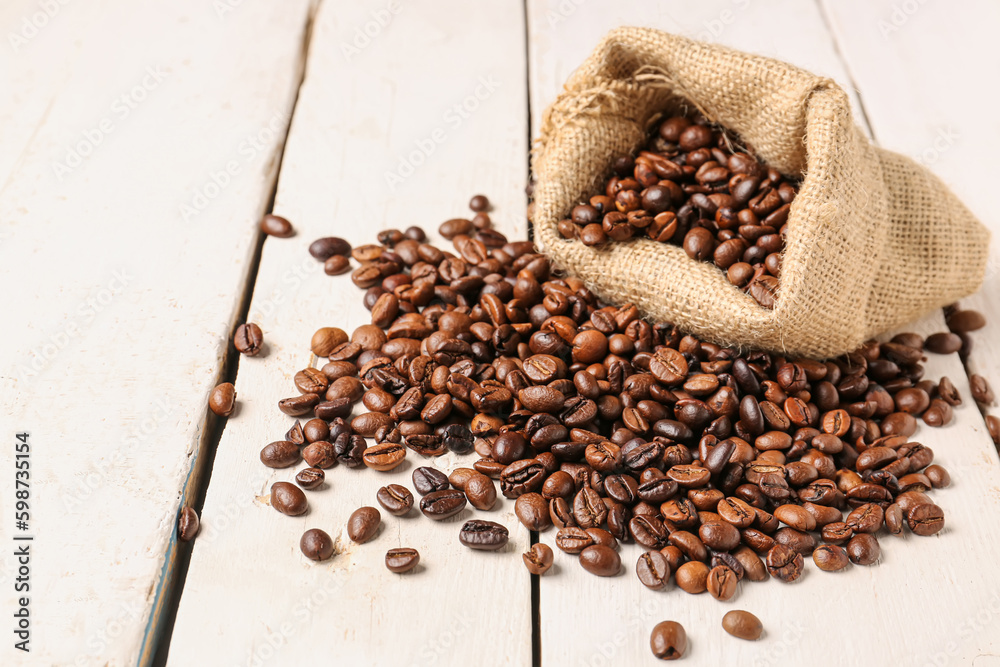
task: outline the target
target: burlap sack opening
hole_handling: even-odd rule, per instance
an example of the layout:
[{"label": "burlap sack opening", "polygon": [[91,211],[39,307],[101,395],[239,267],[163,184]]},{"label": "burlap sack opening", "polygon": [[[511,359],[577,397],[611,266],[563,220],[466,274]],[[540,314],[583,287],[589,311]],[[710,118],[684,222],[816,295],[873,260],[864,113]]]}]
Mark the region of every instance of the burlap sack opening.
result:
[{"label": "burlap sack opening", "polygon": [[[535,241],[561,266],[584,280],[599,297],[613,304],[633,303],[653,320],[671,322],[700,337],[722,345],[825,358],[853,350],[866,339],[909,322],[978,288],[986,266],[989,234],[938,178],[909,158],[875,147],[854,124],[847,95],[834,82],[775,60],[648,29],[622,27],[611,32],[566,83],[564,93],[546,110],[533,155]],[[709,118],[734,131],[766,162],[788,176],[804,179],[790,212],[777,306],[767,311],[731,284],[716,266],[690,259],[681,248],[640,238],[599,250],[559,237],[556,225],[578,201],[601,191],[613,157],[636,149],[646,139],[648,122],[656,113],[692,103]]]}]

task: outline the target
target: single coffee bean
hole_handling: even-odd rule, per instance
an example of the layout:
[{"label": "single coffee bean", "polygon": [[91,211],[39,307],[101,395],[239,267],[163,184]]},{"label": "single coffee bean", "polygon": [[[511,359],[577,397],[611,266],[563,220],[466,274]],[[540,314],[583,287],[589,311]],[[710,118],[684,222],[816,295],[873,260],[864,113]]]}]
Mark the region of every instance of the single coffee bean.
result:
[{"label": "single coffee bean", "polygon": [[360,544],[368,541],[376,534],[381,522],[381,516],[378,510],[373,507],[361,507],[353,512],[348,519],[347,528],[348,534],[352,541]]},{"label": "single coffee bean", "polygon": [[925,342],[925,349],[936,354],[949,354],[960,351],[962,344],[962,340],[957,334],[945,332],[943,333],[938,333],[928,336]]},{"label": "single coffee bean", "polygon": [[474,508],[485,511],[491,510],[495,505],[497,498],[496,487],[492,479],[481,473],[475,471],[467,478],[463,489],[467,497],[469,502]]},{"label": "single coffee bean", "polygon": [[217,385],[211,393],[209,401],[209,407],[212,412],[219,416],[226,417],[230,416],[235,406],[236,392],[233,384],[228,382]]},{"label": "single coffee bean", "polygon": [[707,588],[709,593],[715,598],[719,600],[729,600],[735,595],[737,587],[738,578],[735,572],[729,567],[725,565],[719,565],[710,569],[707,579]]},{"label": "single coffee bean", "polygon": [[774,577],[785,583],[793,582],[800,577],[804,564],[802,555],[783,544],[776,544],[767,552],[766,565],[769,573]]},{"label": "single coffee bean", "polygon": [[753,614],[749,612],[741,610],[732,610],[725,614],[722,621],[722,625],[725,631],[732,636],[742,639],[752,641],[759,639],[763,632],[763,626],[760,620]]},{"label": "single coffee bean", "polygon": [[341,275],[351,270],[351,265],[350,260],[347,256],[341,255],[334,255],[324,260],[324,274],[334,276]]},{"label": "single coffee bean", "polygon": [[234,335],[234,346],[238,352],[246,356],[256,356],[261,350],[263,343],[263,335],[259,326],[253,323],[246,323],[238,326]]},{"label": "single coffee bean", "polygon": [[531,531],[544,531],[552,525],[547,501],[538,493],[533,492],[520,495],[515,502],[515,514],[523,525]]},{"label": "single coffee bean", "polygon": [[320,396],[316,394],[304,394],[297,396],[283,399],[278,402],[278,406],[281,411],[287,415],[295,417],[302,416],[312,412],[320,402]]},{"label": "single coffee bean", "polygon": [[544,575],[551,567],[554,560],[554,555],[552,550],[548,545],[541,543],[537,543],[532,546],[530,550],[522,554],[522,558],[525,565],[529,572],[534,575]]},{"label": "single coffee bean", "polygon": [[267,214],[263,216],[260,225],[261,231],[265,234],[279,238],[287,238],[294,235],[294,230],[291,223],[284,217],[271,214]]},{"label": "single coffee bean", "polygon": [[314,528],[305,531],[300,539],[300,551],[308,558],[315,561],[321,561],[329,559],[334,554],[335,548],[334,543],[329,534],[322,530]]},{"label": "single coffee bean", "polygon": [[462,527],[459,535],[460,541],[463,545],[476,550],[496,551],[501,549],[507,544],[509,537],[508,529],[502,525],[494,522],[475,519],[466,522]]},{"label": "single coffee bean", "polygon": [[673,621],[664,621],[657,624],[651,632],[650,643],[651,650],[654,656],[662,660],[676,660],[683,656],[687,648],[687,639],[685,630],[680,624]]},{"label": "single coffee bean", "polygon": [[906,515],[907,523],[914,534],[922,536],[927,536],[935,534],[941,530],[944,526],[945,522],[943,510],[938,506],[932,503],[922,503],[910,508]]},{"label": "single coffee bean", "polygon": [[653,550],[642,553],[639,558],[636,565],[636,574],[643,585],[654,590],[659,590],[665,587],[669,581],[671,570],[667,557],[659,551]]},{"label": "single coffee bean", "polygon": [[398,443],[386,442],[367,447],[364,451],[362,457],[365,465],[377,471],[388,471],[393,469],[402,463],[406,455],[406,448]]},{"label": "single coffee bean", "polygon": [[880,548],[877,540],[874,535],[867,533],[857,534],[847,543],[846,550],[851,562],[861,565],[869,565],[875,563],[880,556]]},{"label": "single coffee bean", "polygon": [[449,489],[450,490],[434,491],[424,496],[420,503],[420,510],[426,516],[435,520],[443,520],[451,517],[462,511],[466,505],[466,496],[461,490]]},{"label": "single coffee bean", "polygon": [[593,537],[581,528],[573,526],[566,526],[558,530],[555,540],[557,547],[564,552],[572,554],[578,554],[588,547],[593,545],[594,541]]},{"label": "single coffee bean", "polygon": [[333,467],[337,462],[337,458],[336,451],[333,444],[327,441],[316,441],[305,447],[302,451],[302,456],[308,465],[315,468],[326,469]]},{"label": "single coffee bean", "polygon": [[486,212],[490,207],[489,199],[485,195],[477,194],[470,199],[469,208],[475,212]]},{"label": "single coffee bean", "polygon": [[287,482],[275,482],[271,487],[270,502],[271,506],[278,511],[284,514],[292,516],[300,515],[306,512],[308,508],[308,502],[304,493],[299,487]]},{"label": "single coffee bean", "polygon": [[741,546],[732,552],[734,557],[740,564],[744,570],[745,577],[751,581],[765,581],[769,576],[765,565],[758,555],[749,547],[745,546]]},{"label": "single coffee bean", "polygon": [[946,323],[951,331],[958,334],[966,333],[980,329],[986,325],[986,321],[982,314],[977,311],[971,310],[958,310],[946,315]]},{"label": "single coffee bean", "polygon": [[617,551],[607,546],[599,544],[594,544],[580,551],[579,560],[584,569],[593,574],[606,577],[618,575],[621,568],[621,559]]},{"label": "single coffee bean", "polygon": [[675,578],[678,587],[690,594],[699,594],[705,592],[707,588],[708,577],[710,569],[706,564],[700,561],[689,561],[680,566],[676,571]]},{"label": "single coffee bean", "polygon": [[376,499],[383,508],[391,514],[395,516],[402,516],[407,514],[413,506],[414,500],[413,496],[407,488],[397,484],[390,484],[380,488],[376,494]]},{"label": "single coffee bean", "polygon": [[821,570],[828,571],[838,571],[847,567],[850,563],[847,551],[841,546],[825,544],[820,546],[812,552],[812,557],[815,563]]},{"label": "single coffee bean", "polygon": [[970,390],[974,400],[981,405],[989,406],[993,404],[995,400],[995,396],[989,383],[983,376],[973,373],[970,377]]},{"label": "single coffee bean", "polygon": [[950,485],[951,481],[950,475],[946,469],[939,465],[935,464],[927,467],[924,472],[934,488],[945,488]]},{"label": "single coffee bean", "polygon": [[183,542],[190,542],[197,534],[200,527],[200,521],[197,513],[192,507],[186,506],[181,511],[178,521],[178,538]]},{"label": "single coffee bean", "polygon": [[300,458],[300,452],[298,447],[294,443],[287,441],[276,441],[265,446],[260,453],[260,460],[266,466],[273,468],[284,468],[289,467],[297,463]]},{"label": "single coffee bean", "polygon": [[412,474],[412,481],[418,493],[423,496],[435,491],[441,491],[449,488],[450,484],[446,475],[442,472],[436,469],[428,467],[417,467]]},{"label": "single coffee bean", "polygon": [[302,488],[306,490],[312,490],[317,488],[322,485],[325,479],[325,474],[322,469],[315,467],[309,467],[298,472],[295,477],[296,483]]},{"label": "single coffee bean", "polygon": [[352,250],[351,244],[342,238],[336,237],[326,237],[315,240],[309,247],[309,252],[316,260],[323,261],[334,255],[349,255]]},{"label": "single coffee bean", "polygon": [[419,552],[415,549],[403,547],[388,550],[385,557],[386,568],[395,573],[404,573],[412,571],[418,565],[420,557]]},{"label": "single coffee bean", "polygon": [[342,329],[335,327],[324,327],[319,329],[313,334],[310,347],[313,353],[319,357],[327,357],[339,346],[348,341],[348,336]]}]

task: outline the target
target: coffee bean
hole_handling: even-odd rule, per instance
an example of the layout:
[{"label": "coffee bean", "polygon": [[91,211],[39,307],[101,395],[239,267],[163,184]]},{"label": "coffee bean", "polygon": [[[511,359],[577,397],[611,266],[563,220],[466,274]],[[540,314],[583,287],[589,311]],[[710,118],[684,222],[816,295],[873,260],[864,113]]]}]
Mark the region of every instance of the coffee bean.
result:
[{"label": "coffee bean", "polygon": [[320,529],[313,528],[305,531],[300,539],[300,549],[305,556],[310,559],[316,561],[321,561],[326,560],[333,556],[335,551],[334,543],[329,534]]},{"label": "coffee bean", "polygon": [[419,552],[415,549],[403,547],[388,550],[385,557],[386,568],[395,573],[405,573],[413,570],[419,562]]},{"label": "coffee bean", "polygon": [[238,326],[234,335],[234,346],[239,353],[249,357],[256,356],[261,351],[263,343],[263,334],[259,326],[253,323],[246,323]]},{"label": "coffee bean", "polygon": [[349,258],[343,255],[334,255],[324,260],[324,274],[334,276],[341,275],[351,270],[351,264]]},{"label": "coffee bean", "polygon": [[869,565],[875,563],[878,559],[880,555],[880,548],[877,540],[874,535],[866,533],[857,534],[850,539],[846,546],[846,550],[851,562],[861,565]]},{"label": "coffee bean", "polygon": [[309,466],[322,469],[327,469],[333,467],[337,462],[336,452],[332,443],[325,441],[318,441],[310,444],[302,450],[302,457]]},{"label": "coffee bean", "polygon": [[749,612],[741,610],[733,610],[728,612],[723,616],[722,625],[725,631],[732,636],[742,639],[752,641],[759,639],[763,632],[763,626],[760,620],[756,616]]},{"label": "coffee bean", "polygon": [[466,497],[462,491],[450,489],[448,490],[434,491],[424,496],[420,503],[420,510],[426,516],[435,520],[443,520],[451,517],[462,511],[466,505]]},{"label": "coffee bean", "polygon": [[230,416],[235,406],[236,392],[233,384],[228,382],[217,385],[213,390],[210,396],[209,403],[209,407],[212,412],[219,416],[226,417]]},{"label": "coffee bean", "polygon": [[621,571],[621,558],[615,550],[607,546],[599,544],[594,544],[583,549],[579,555],[580,563],[584,569],[593,574],[604,577],[615,576]]},{"label": "coffee bean", "polygon": [[730,568],[724,565],[719,565],[712,568],[709,572],[707,579],[707,588],[709,593],[716,599],[725,601],[730,599],[735,595],[738,581],[736,573]]},{"label": "coffee bean", "polygon": [[843,548],[839,546],[826,544],[819,547],[812,552],[812,558],[819,569],[826,571],[838,571],[847,567],[850,563],[847,551]]},{"label": "coffee bean", "polygon": [[348,534],[351,540],[359,544],[367,542],[374,537],[381,523],[381,516],[378,510],[373,507],[361,507],[353,512],[348,519],[347,528]]},{"label": "coffee bean", "polygon": [[348,341],[348,336],[342,329],[335,327],[324,327],[317,330],[312,337],[310,348],[315,355],[319,357],[327,357],[340,345]]},{"label": "coffee bean", "polygon": [[989,383],[983,376],[976,374],[972,374],[969,379],[970,383],[970,390],[974,400],[981,405],[987,406],[993,404],[995,400],[995,396]]},{"label": "coffee bean", "polygon": [[351,244],[342,238],[336,237],[324,237],[316,240],[309,246],[309,253],[316,259],[320,261],[324,261],[330,257],[336,255],[349,255],[352,250]]},{"label": "coffee bean", "polygon": [[276,482],[271,486],[270,503],[273,508],[282,513],[287,515],[294,516],[300,515],[306,512],[308,508],[308,502],[303,491],[293,484],[286,482]]},{"label": "coffee bean", "polygon": [[442,472],[436,469],[427,467],[419,467],[414,469],[411,477],[415,488],[420,495],[424,496],[432,492],[445,490],[449,488],[450,484],[446,475]]},{"label": "coffee bean", "polygon": [[946,315],[946,323],[951,331],[958,334],[966,333],[980,329],[984,327],[986,323],[985,319],[981,313],[973,310],[957,310]]},{"label": "coffee bean", "polygon": [[639,558],[636,565],[636,574],[643,585],[654,590],[660,590],[666,586],[669,581],[671,570],[668,560],[660,551],[653,550],[642,553]]},{"label": "coffee bean", "polygon": [[[462,527],[459,536],[460,541],[463,545],[476,550],[496,551],[501,549],[507,544],[509,537],[508,529],[500,524],[489,521],[475,519],[467,521]],[[421,509],[424,509],[422,500]],[[464,507],[464,498],[462,504]]]},{"label": "coffee bean", "polygon": [[310,393],[283,399],[278,402],[279,409],[284,413],[290,416],[301,416],[309,414],[320,402],[320,395]]},{"label": "coffee bean", "polygon": [[543,531],[551,526],[548,503],[540,494],[532,492],[521,495],[515,500],[515,514],[523,525],[531,531]]},{"label": "coffee bean", "polygon": [[938,333],[928,336],[925,342],[925,349],[936,354],[949,354],[960,351],[962,345],[962,339],[957,335],[953,333]]},{"label": "coffee bean", "polygon": [[551,567],[553,563],[554,557],[552,549],[544,543],[537,543],[532,546],[530,550],[522,554],[522,558],[525,565],[529,572],[533,575],[544,575]]},{"label": "coffee bean", "polygon": [[491,510],[495,505],[497,498],[496,488],[494,482],[484,474],[474,471],[474,473],[468,477],[463,488],[469,502],[474,508],[485,511]]},{"label": "coffee bean", "polygon": [[362,459],[365,465],[375,470],[382,471],[388,471],[393,469],[404,461],[406,454],[406,450],[404,446],[400,444],[391,442],[386,442],[367,447],[364,451]]},{"label": "coffee bean", "polygon": [[675,578],[678,587],[690,594],[700,594],[707,590],[708,577],[710,569],[705,563],[698,561],[689,561],[680,566],[676,571]]},{"label": "coffee bean", "polygon": [[663,621],[655,625],[651,633],[650,642],[651,650],[654,656],[662,660],[674,660],[682,658],[687,649],[687,639],[685,630],[680,624],[673,621]]},{"label": "coffee bean", "polygon": [[594,545],[594,538],[583,529],[578,527],[563,527],[558,530],[555,540],[556,546],[561,550],[567,553],[578,554],[588,547]]},{"label": "coffee bean", "polygon": [[934,504],[930,503],[921,503],[909,509],[906,514],[907,523],[914,534],[922,536],[929,536],[937,533],[943,528],[945,523],[944,514],[941,508]]},{"label": "coffee bean", "polygon": [[407,514],[413,506],[414,500],[413,496],[407,488],[397,484],[390,484],[380,488],[376,494],[376,499],[383,508],[391,514],[395,516],[403,516]]},{"label": "coffee bean", "polygon": [[325,474],[322,469],[315,467],[309,467],[298,472],[295,477],[296,483],[302,488],[308,490],[312,490],[317,488],[322,485],[325,479]]},{"label": "coffee bean", "polygon": [[178,538],[183,542],[188,542],[194,539],[198,532],[200,527],[200,521],[197,512],[192,507],[186,506],[181,510],[178,521]]},{"label": "coffee bean", "polygon": [[271,214],[267,214],[263,216],[260,225],[261,231],[267,235],[279,238],[287,238],[294,235],[294,230],[291,223],[287,219],[283,217]]},{"label": "coffee bean", "polygon": [[469,204],[470,209],[476,212],[483,212],[489,210],[490,206],[489,200],[485,195],[479,194],[471,197]]},{"label": "coffee bean", "polygon": [[802,555],[782,544],[776,544],[767,552],[766,564],[768,572],[774,577],[785,583],[789,583],[798,579],[802,572],[804,563]]},{"label": "coffee bean", "polygon": [[300,458],[299,448],[294,443],[287,441],[276,441],[265,446],[260,453],[260,460],[266,466],[273,468],[285,468],[296,464]]}]

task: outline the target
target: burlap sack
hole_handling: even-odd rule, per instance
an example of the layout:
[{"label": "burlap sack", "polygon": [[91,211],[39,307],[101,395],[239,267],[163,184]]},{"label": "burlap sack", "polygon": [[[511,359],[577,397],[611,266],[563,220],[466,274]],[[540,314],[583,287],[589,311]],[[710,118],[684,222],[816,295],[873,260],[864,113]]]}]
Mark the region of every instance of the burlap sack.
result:
[{"label": "burlap sack", "polygon": [[[910,159],[874,146],[853,123],[847,94],[832,81],[778,61],[649,29],[621,28],[611,32],[565,84],[565,90],[545,113],[533,156],[535,206],[533,218],[536,242],[561,266],[584,280],[599,297],[612,304],[633,303],[651,319],[673,323],[693,334],[725,346],[751,347],[822,358],[853,350],[866,339],[909,322],[931,310],[977,290],[987,261],[989,234],[938,178]],[[647,137],[648,122],[660,111],[682,108],[687,100],[715,122],[734,130],[764,161],[790,177],[805,179],[791,208],[776,308],[767,311],[730,283],[713,264],[691,260],[680,247],[638,239],[599,250],[559,237],[556,226],[576,203],[603,190],[612,158],[637,148]]]}]

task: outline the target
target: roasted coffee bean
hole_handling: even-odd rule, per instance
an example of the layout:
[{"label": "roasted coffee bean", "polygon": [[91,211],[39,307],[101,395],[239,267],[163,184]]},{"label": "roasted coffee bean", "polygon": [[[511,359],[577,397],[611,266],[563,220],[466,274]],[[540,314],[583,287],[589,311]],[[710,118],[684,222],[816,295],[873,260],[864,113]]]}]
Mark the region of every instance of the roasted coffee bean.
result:
[{"label": "roasted coffee bean", "polygon": [[749,612],[741,610],[733,610],[728,612],[723,616],[722,623],[723,629],[732,636],[749,641],[753,641],[759,639],[763,632],[763,627],[761,622],[756,616]]},{"label": "roasted coffee bean", "polygon": [[397,516],[402,516],[407,514],[413,506],[414,498],[408,489],[398,484],[390,484],[380,488],[376,494],[376,498],[381,506],[392,515]]},{"label": "roasted coffee bean", "polygon": [[263,216],[260,224],[260,228],[263,233],[278,238],[287,238],[294,235],[294,230],[291,223],[284,217],[271,214],[267,214]]},{"label": "roasted coffee bean", "polygon": [[768,577],[768,572],[764,563],[756,553],[750,548],[746,546],[741,546],[732,552],[734,557],[740,564],[743,568],[745,577],[751,581],[765,581]]},{"label": "roasted coffee bean", "polygon": [[351,540],[359,544],[367,542],[374,537],[381,523],[381,516],[378,510],[373,507],[361,507],[353,512],[348,519],[347,528],[348,534]]},{"label": "roasted coffee bean", "polygon": [[362,457],[365,465],[375,470],[382,471],[388,471],[393,469],[404,461],[406,454],[406,448],[401,444],[389,442],[385,442],[368,447],[364,451]]},{"label": "roasted coffee bean", "polygon": [[311,341],[310,348],[315,355],[319,357],[327,357],[339,346],[348,341],[348,336],[343,330],[337,327],[324,327],[317,330],[313,335]]},{"label": "roasted coffee bean", "polygon": [[412,571],[419,564],[419,552],[415,549],[403,547],[388,550],[385,557],[386,568],[395,573],[404,573]]},{"label": "roasted coffee bean", "polygon": [[575,495],[573,506],[573,515],[581,528],[599,527],[607,517],[607,507],[597,492],[589,487],[584,487]]},{"label": "roasted coffee bean", "polygon": [[827,544],[820,546],[812,552],[812,557],[815,563],[821,570],[828,571],[838,571],[847,567],[851,563],[846,550],[840,546]]},{"label": "roasted coffee bean", "polygon": [[234,335],[234,346],[238,352],[246,356],[253,357],[260,353],[263,343],[263,334],[259,326],[254,323],[246,323],[238,326]]},{"label": "roasted coffee bean", "polygon": [[907,523],[914,534],[922,536],[927,536],[935,534],[943,528],[945,523],[944,514],[940,507],[931,503],[922,503],[914,506],[907,511],[906,516]]},{"label": "roasted coffee bean", "polygon": [[217,385],[211,393],[209,401],[209,407],[212,412],[219,416],[226,417],[230,416],[235,406],[236,392],[233,384],[228,382]]},{"label": "roasted coffee bean", "polygon": [[317,488],[322,485],[325,479],[325,473],[321,468],[309,467],[298,472],[295,477],[296,483],[302,488],[306,490],[312,490]]},{"label": "roasted coffee bean", "polygon": [[473,473],[466,479],[462,488],[466,495],[470,504],[477,509],[487,511],[493,508],[496,502],[497,498],[496,488],[493,480],[479,472],[473,471]]},{"label": "roasted coffee bean", "polygon": [[671,570],[668,560],[660,551],[652,550],[641,554],[636,565],[636,574],[643,585],[654,590],[659,590],[665,587],[669,581]]},{"label": "roasted coffee bean", "polygon": [[576,527],[563,527],[558,530],[555,539],[556,546],[561,550],[567,553],[578,554],[584,549],[594,544],[594,538],[583,529]]},{"label": "roasted coffee bean", "polygon": [[451,517],[462,511],[466,505],[466,496],[462,491],[451,489],[450,490],[434,491],[424,496],[420,503],[420,510],[426,516],[435,520],[443,520]]},{"label": "roasted coffee bean", "polygon": [[957,310],[946,315],[946,322],[950,330],[955,333],[961,334],[980,329],[985,326],[986,322],[982,314],[973,310]]},{"label": "roasted coffee bean", "polygon": [[282,513],[287,515],[294,516],[300,515],[306,512],[308,508],[308,502],[303,491],[293,484],[286,482],[276,482],[271,486],[270,503],[273,508]]},{"label": "roasted coffee bean", "polygon": [[863,565],[869,565],[875,563],[880,556],[880,548],[877,540],[874,535],[867,533],[860,533],[851,538],[847,544],[846,551],[852,563]]},{"label": "roasted coffee bean", "polygon": [[687,639],[685,630],[680,624],[673,621],[663,621],[654,626],[650,639],[650,647],[654,656],[662,660],[674,660],[682,658],[687,648]]},{"label": "roasted coffee bean", "polygon": [[294,443],[287,441],[277,441],[269,444],[262,449],[260,453],[260,460],[266,466],[273,468],[285,468],[296,464],[300,459],[300,452],[298,447]]},{"label": "roasted coffee bean", "polygon": [[707,588],[710,595],[719,600],[729,600],[735,595],[737,587],[738,578],[735,572],[730,568],[724,565],[718,565],[710,570],[707,579]]},{"label": "roasted coffee bean", "polygon": [[[339,462],[347,467],[352,468],[358,467],[367,462],[364,459],[364,455],[367,450],[367,443],[364,437],[359,435],[349,435],[345,432],[337,436],[333,444],[335,453]],[[385,463],[380,455],[378,463]]]},{"label": "roasted coffee bean", "polygon": [[302,451],[302,457],[308,465],[315,468],[326,469],[333,467],[337,462],[336,451],[332,443],[325,441],[316,441],[305,447]]},{"label": "roasted coffee bean", "polygon": [[537,543],[531,546],[529,551],[523,553],[522,558],[525,565],[531,575],[544,575],[552,566],[554,559],[554,555],[552,550],[548,545],[541,543]]},{"label": "roasted coffee bean", "polygon": [[306,415],[311,412],[320,402],[320,395],[310,393],[283,399],[278,402],[278,406],[281,411],[286,414],[293,417]]},{"label": "roasted coffee bean", "polygon": [[785,583],[789,583],[798,579],[802,572],[804,563],[801,554],[782,544],[776,544],[767,552],[766,564],[768,572],[774,577]]},{"label": "roasted coffee bean", "polygon": [[678,587],[690,594],[699,594],[707,591],[707,582],[710,569],[705,563],[698,561],[690,561],[683,564],[676,570],[675,579]]},{"label": "roasted coffee bean", "polygon": [[[461,528],[459,537],[462,544],[472,549],[478,550],[495,551],[501,549],[507,544],[509,537],[508,529],[500,524],[489,521],[474,519],[466,522]],[[423,511],[423,500],[420,507]]]},{"label": "roasted coffee bean", "polygon": [[552,525],[549,510],[548,502],[538,493],[532,493],[521,494],[516,500],[514,508],[516,516],[525,527],[532,531],[544,531]]},{"label": "roasted coffee bean", "polygon": [[584,569],[593,574],[604,577],[615,576],[621,571],[621,559],[617,551],[605,545],[594,544],[583,549],[579,555],[580,563]]},{"label": "roasted coffee bean", "polygon": [[343,239],[338,237],[324,237],[316,240],[309,246],[309,252],[316,260],[323,261],[334,255],[348,255],[353,251],[350,243]]},{"label": "roasted coffee bean", "polygon": [[315,561],[321,561],[326,560],[333,556],[335,551],[335,546],[333,541],[329,534],[322,530],[314,528],[305,531],[300,539],[300,551],[308,558]]},{"label": "roasted coffee bean", "polygon": [[992,405],[995,400],[995,396],[989,383],[983,376],[973,373],[970,377],[970,390],[974,400],[981,405]]},{"label": "roasted coffee bean", "polygon": [[447,476],[442,472],[436,469],[428,467],[419,467],[415,468],[411,476],[414,487],[419,494],[424,496],[432,492],[446,490],[451,486]]},{"label": "roasted coffee bean", "polygon": [[347,256],[339,255],[334,255],[324,260],[324,273],[332,276],[341,275],[351,270],[351,265],[350,260]]},{"label": "roasted coffee bean", "polygon": [[192,507],[186,506],[181,511],[178,520],[178,539],[183,542],[190,542],[197,534],[200,527],[200,521],[197,512]]}]

